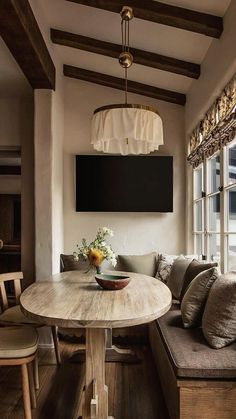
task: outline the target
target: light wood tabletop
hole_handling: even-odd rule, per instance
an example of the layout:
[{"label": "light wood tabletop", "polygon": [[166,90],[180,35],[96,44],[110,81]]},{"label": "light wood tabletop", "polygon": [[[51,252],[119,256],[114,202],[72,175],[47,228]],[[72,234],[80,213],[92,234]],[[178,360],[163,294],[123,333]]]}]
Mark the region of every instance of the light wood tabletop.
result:
[{"label": "light wood tabletop", "polygon": [[170,309],[172,299],[170,291],[163,283],[152,277],[128,272],[118,272],[130,276],[131,280],[125,289],[114,291],[102,290],[95,280],[93,272],[85,274],[81,271],[71,271],[54,275],[33,284],[23,292],[20,298],[21,309],[26,316],[33,320],[40,321],[44,324],[66,327],[86,327],[86,360],[85,391],[82,414],[83,419],[108,419],[108,396],[105,384],[105,328],[111,328],[132,326],[151,322],[166,313]]}]

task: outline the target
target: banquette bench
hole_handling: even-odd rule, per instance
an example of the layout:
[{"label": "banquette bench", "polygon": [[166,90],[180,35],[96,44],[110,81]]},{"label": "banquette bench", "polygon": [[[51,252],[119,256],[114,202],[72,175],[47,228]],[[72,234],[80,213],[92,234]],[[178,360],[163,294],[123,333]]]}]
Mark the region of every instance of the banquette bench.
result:
[{"label": "banquette bench", "polygon": [[149,326],[149,337],[151,346],[162,387],[164,396],[169,413],[171,419],[236,419],[236,342],[221,349],[212,349],[206,342],[202,332],[201,328],[189,329],[184,329],[183,326],[179,304],[174,304],[169,312]]},{"label": "banquette bench", "polygon": [[[172,304],[171,310],[162,317],[149,325],[149,339],[162,387],[164,396],[169,413],[170,419],[236,419],[236,342],[219,349],[213,349],[207,342],[200,327],[190,328],[184,328],[179,301]],[[118,256],[118,270],[144,273],[149,276],[154,276],[168,285],[174,297],[179,298],[180,284],[184,279],[188,269],[193,277],[203,270],[203,266],[196,261],[190,262],[192,258],[177,258],[175,264],[170,256],[166,257],[159,257],[158,266],[156,271],[156,253],[145,255],[133,256]],[[63,266],[63,270],[78,269],[78,266]],[[217,264],[204,264],[204,270]]]}]

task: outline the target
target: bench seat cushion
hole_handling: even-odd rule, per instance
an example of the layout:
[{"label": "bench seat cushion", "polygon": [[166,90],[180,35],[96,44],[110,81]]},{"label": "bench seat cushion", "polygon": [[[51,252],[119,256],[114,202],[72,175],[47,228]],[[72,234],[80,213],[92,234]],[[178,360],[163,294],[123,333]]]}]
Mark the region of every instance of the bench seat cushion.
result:
[{"label": "bench seat cushion", "polygon": [[180,310],[172,309],[162,317],[156,321],[156,325],[168,355],[173,368],[177,377],[182,378],[208,378],[221,379],[236,378],[236,343],[218,350],[210,348],[203,335],[201,328],[191,329],[184,329]]}]

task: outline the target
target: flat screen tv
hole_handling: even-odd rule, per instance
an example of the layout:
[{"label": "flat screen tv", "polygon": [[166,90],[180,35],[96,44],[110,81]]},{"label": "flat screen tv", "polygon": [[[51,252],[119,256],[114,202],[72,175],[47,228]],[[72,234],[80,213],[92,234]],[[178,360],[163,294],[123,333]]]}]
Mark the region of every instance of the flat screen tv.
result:
[{"label": "flat screen tv", "polygon": [[96,155],[76,155],[76,212],[173,212],[173,157],[169,156],[118,156]]}]

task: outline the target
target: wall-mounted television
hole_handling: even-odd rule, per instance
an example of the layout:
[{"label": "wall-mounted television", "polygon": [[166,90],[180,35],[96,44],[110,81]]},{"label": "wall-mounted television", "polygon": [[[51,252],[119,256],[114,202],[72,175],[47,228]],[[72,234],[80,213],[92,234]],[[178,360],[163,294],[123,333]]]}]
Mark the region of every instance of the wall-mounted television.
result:
[{"label": "wall-mounted television", "polygon": [[173,156],[124,156],[102,155],[76,155],[76,212],[173,212]]}]

